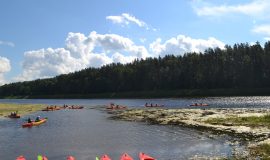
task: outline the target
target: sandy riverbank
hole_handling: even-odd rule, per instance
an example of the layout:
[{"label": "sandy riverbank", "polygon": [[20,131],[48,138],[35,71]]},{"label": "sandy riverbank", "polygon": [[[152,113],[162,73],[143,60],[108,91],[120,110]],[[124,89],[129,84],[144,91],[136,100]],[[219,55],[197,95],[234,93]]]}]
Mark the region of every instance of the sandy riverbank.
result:
[{"label": "sandy riverbank", "polygon": [[25,115],[36,112],[42,110],[45,106],[46,105],[38,104],[8,104],[2,103],[4,104],[0,104],[0,118],[2,117],[6,117],[12,112],[18,111],[18,114],[22,116]]}]

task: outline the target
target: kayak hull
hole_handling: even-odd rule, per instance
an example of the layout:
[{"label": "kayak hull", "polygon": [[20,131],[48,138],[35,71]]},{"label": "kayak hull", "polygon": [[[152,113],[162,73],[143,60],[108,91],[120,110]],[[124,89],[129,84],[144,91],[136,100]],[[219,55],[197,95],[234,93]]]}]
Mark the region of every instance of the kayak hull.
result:
[{"label": "kayak hull", "polygon": [[17,160],[26,160],[24,156],[20,156],[15,159]]},{"label": "kayak hull", "polygon": [[139,159],[142,160],[156,160],[156,159],[142,152],[140,152],[139,155]]},{"label": "kayak hull", "polygon": [[101,156],[100,160],[111,160],[111,159],[108,155],[105,155]]},{"label": "kayak hull", "polygon": [[67,159],[68,160],[77,160],[72,156],[68,156]]},{"label": "kayak hull", "polygon": [[13,116],[9,115],[7,116],[10,118],[20,118],[20,115]]},{"label": "kayak hull", "polygon": [[48,120],[45,118],[43,119],[41,119],[41,120],[37,122],[25,123],[21,126],[23,127],[28,127],[37,126],[42,124],[46,122]]},{"label": "kayak hull", "polygon": [[121,156],[120,160],[133,160],[133,158],[129,155],[126,153],[125,153]]}]

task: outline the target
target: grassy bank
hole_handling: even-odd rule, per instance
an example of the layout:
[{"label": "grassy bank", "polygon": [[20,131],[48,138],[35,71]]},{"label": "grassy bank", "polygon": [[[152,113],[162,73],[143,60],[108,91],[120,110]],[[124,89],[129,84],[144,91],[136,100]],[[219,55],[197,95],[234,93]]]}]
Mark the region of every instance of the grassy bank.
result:
[{"label": "grassy bank", "polygon": [[101,93],[85,94],[69,94],[71,93],[63,94],[53,94],[45,95],[41,94],[25,95],[15,95],[11,96],[1,97],[0,98],[10,98],[17,99],[15,98],[32,99],[40,98],[43,99],[66,99],[71,98],[75,99],[100,98],[169,98],[190,97],[205,97],[209,96],[213,97],[222,96],[269,96],[270,94],[270,88],[243,88],[241,89],[193,89],[171,90],[162,90],[144,91],[140,91],[118,92]]},{"label": "grassy bank", "polygon": [[40,111],[43,107],[44,109],[44,105],[40,104],[0,104],[0,117],[3,117],[8,115],[12,112],[18,111],[18,114],[23,115],[24,115],[38,111]]},{"label": "grassy bank", "polygon": [[239,126],[246,126],[254,128],[257,127],[266,127],[270,128],[270,115],[268,114],[269,115],[259,116],[242,117],[238,117],[220,118],[211,118],[206,120],[205,122],[212,124],[217,125],[232,126],[230,125]]}]

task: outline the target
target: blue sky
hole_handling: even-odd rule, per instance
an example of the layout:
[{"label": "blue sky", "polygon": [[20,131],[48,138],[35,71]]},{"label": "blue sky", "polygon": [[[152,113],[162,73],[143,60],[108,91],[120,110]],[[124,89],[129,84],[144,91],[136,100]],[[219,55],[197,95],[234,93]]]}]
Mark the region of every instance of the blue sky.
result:
[{"label": "blue sky", "polygon": [[1,0],[0,6],[0,85],[5,83],[51,77],[58,75],[76,71],[89,67],[99,67],[105,64],[116,62],[127,63],[136,58],[141,58],[163,56],[167,54],[181,55],[190,51],[202,52],[209,47],[218,47],[223,48],[225,44],[243,43],[247,42],[251,44],[258,41],[262,44],[270,39],[270,0],[226,0],[222,1],[206,0],[149,0],[145,1],[131,0],[127,1],[119,0],[48,0],[44,1],[28,0]]}]

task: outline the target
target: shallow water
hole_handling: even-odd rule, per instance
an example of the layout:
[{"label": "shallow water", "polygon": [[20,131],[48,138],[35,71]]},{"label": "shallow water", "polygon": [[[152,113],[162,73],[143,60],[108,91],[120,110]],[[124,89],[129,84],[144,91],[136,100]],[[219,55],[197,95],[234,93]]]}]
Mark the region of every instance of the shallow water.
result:
[{"label": "shallow water", "polygon": [[24,155],[29,159],[35,159],[37,154],[44,154],[50,159],[55,159],[64,160],[67,155],[74,155],[77,159],[82,160],[94,159],[94,157],[105,153],[110,155],[114,159],[119,159],[120,154],[127,152],[135,158],[140,151],[148,153],[161,160],[180,159],[186,159],[194,154],[205,155],[230,155],[232,148],[229,144],[226,144],[226,139],[223,137],[213,139],[197,131],[174,126],[169,126],[149,125],[142,123],[118,121],[107,119],[107,114],[99,110],[87,109],[82,110],[64,110],[52,112],[39,112],[29,116],[33,117],[40,115],[43,117],[48,117],[48,122],[40,126],[31,128],[21,128],[21,125],[28,116],[18,120],[12,120],[8,119],[0,121],[0,145],[1,143],[0,155],[1,159],[7,160],[11,160],[20,155]]},{"label": "shallow water", "polygon": [[[81,110],[63,110],[52,112],[39,112],[22,118],[17,120],[9,119],[4,119],[0,120],[0,159],[7,160],[13,160],[20,155],[24,155],[29,159],[36,159],[36,154],[45,154],[49,159],[56,160],[64,160],[67,155],[73,155],[79,160],[90,160],[105,153],[111,156],[112,159],[119,159],[120,155],[125,152],[129,153],[134,159],[138,159],[138,153],[142,151],[151,155],[160,160],[176,160],[187,159],[195,155],[218,156],[230,156],[235,148],[227,142],[230,137],[224,136],[209,137],[207,133],[176,126],[149,125],[145,123],[129,122],[112,120],[108,119],[108,114],[104,111],[93,109],[85,109]],[[27,103],[60,104],[79,104],[87,106],[104,105],[113,102],[130,106],[142,107],[145,102],[164,104],[170,107],[180,107],[191,102],[202,100],[200,99],[158,99],[152,100],[148,99],[138,100],[131,100],[1,100],[0,102]],[[268,97],[262,97],[249,100],[241,98],[235,99],[228,98],[231,102],[225,103],[230,107],[236,107],[233,105],[244,106],[248,106],[252,104],[257,104],[251,107],[268,107]],[[48,117],[48,122],[40,126],[31,128],[21,128],[21,124],[29,117],[35,118],[38,114],[42,117]],[[203,99],[212,106],[218,106],[222,104],[220,99],[213,98]],[[259,99],[259,101],[254,100]]]}]

